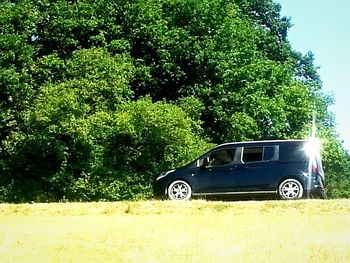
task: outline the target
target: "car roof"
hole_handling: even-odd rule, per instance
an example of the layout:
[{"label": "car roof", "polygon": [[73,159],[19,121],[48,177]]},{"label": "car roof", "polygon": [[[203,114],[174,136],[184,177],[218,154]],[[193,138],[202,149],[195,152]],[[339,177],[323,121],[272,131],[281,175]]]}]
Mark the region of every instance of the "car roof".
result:
[{"label": "car roof", "polygon": [[229,142],[221,144],[215,147],[215,148],[219,148],[229,146],[237,146],[253,144],[279,144],[283,143],[302,142],[306,142],[309,140],[303,139],[292,139],[288,140],[270,140],[252,141],[234,142]]}]

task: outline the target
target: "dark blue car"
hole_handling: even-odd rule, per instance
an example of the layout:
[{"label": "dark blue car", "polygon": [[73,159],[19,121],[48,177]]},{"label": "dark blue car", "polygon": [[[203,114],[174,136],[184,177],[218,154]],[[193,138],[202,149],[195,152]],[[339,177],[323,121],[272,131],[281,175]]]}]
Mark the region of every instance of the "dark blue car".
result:
[{"label": "dark blue car", "polygon": [[219,145],[191,163],[183,167],[165,172],[157,178],[154,184],[154,192],[156,196],[167,197],[172,200],[187,200],[194,196],[259,195],[276,195],[283,199],[299,199],[304,197],[315,196],[325,199],[324,182],[324,176],[319,151],[319,145],[315,139],[309,140],[293,140],[238,142]]}]

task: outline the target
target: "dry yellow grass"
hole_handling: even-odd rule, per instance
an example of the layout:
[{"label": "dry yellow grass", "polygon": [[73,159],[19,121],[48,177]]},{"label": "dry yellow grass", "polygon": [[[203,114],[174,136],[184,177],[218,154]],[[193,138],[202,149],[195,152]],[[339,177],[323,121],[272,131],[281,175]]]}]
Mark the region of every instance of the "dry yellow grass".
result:
[{"label": "dry yellow grass", "polygon": [[350,262],[350,200],[303,200],[293,202],[277,201],[217,202],[195,201],[178,203],[165,201],[100,203],[77,203],[0,205],[0,262],[202,262]]}]

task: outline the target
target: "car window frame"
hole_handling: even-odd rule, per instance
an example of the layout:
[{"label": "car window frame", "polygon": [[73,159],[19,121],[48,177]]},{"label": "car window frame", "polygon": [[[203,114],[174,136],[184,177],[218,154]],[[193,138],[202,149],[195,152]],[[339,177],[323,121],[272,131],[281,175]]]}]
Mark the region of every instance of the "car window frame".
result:
[{"label": "car window frame", "polygon": [[230,166],[230,165],[239,163],[240,149],[242,147],[238,147],[238,146],[236,147],[226,147],[217,149],[213,149],[213,150],[207,153],[203,156],[197,159],[196,163],[196,167],[199,168],[203,166],[203,162],[202,161],[202,165],[199,165],[201,160],[205,160],[204,159],[209,157],[213,152],[225,150],[234,150],[235,148],[235,153],[233,157],[232,161],[226,164],[219,165],[213,166],[207,166],[203,168],[210,168],[210,169],[219,167]]},{"label": "car window frame", "polygon": [[[275,161],[278,161],[279,157],[279,145],[257,145],[253,146],[249,145],[250,146],[241,146],[241,153],[240,160],[242,164],[250,164],[263,163]],[[262,160],[260,161],[245,162],[243,161],[244,149],[246,149],[247,148],[263,148],[262,156]],[[274,154],[273,158],[268,160],[264,160],[265,148],[267,147],[273,147],[274,149]]]}]

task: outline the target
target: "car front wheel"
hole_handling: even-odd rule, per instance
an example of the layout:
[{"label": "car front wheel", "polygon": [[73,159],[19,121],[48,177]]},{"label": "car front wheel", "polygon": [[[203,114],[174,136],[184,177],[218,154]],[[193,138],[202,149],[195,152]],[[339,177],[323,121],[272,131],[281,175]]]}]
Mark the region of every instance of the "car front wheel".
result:
[{"label": "car front wheel", "polygon": [[278,192],[281,199],[288,200],[294,200],[299,199],[303,197],[304,190],[302,185],[298,180],[292,179],[287,179],[283,181],[279,186]]},{"label": "car front wheel", "polygon": [[192,194],[192,190],[189,184],[186,182],[182,180],[176,180],[169,185],[167,193],[168,197],[170,200],[183,201],[188,200],[190,199]]}]

